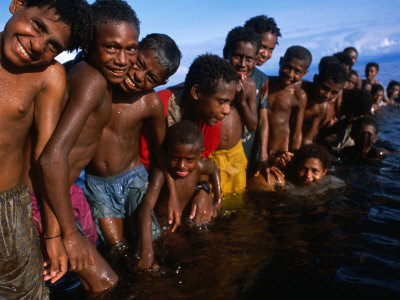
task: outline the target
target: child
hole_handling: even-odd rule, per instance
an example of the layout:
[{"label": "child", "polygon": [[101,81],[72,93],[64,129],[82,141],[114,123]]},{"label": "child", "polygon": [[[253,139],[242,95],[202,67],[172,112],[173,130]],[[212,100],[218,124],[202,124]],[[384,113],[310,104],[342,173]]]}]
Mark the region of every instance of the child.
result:
[{"label": "child", "polygon": [[303,145],[298,151],[296,151],[291,162],[290,167],[291,174],[290,176],[294,183],[301,186],[308,185],[315,183],[320,180],[325,176],[329,169],[332,162],[333,157],[326,148],[320,145],[316,144]]},{"label": "child", "polygon": [[400,89],[400,84],[398,81],[392,80],[391,80],[388,85],[387,88],[387,99],[386,104],[390,106],[395,104],[397,99],[399,95]]},{"label": "child", "polygon": [[280,60],[279,76],[270,80],[268,117],[269,123],[268,148],[269,160],[272,165],[283,167],[290,159],[292,155],[291,152],[300,148],[302,141],[302,127],[305,107],[307,100],[307,95],[300,87],[299,83],[304,75],[308,72],[308,68],[312,59],[311,54],[306,48],[299,46],[293,46],[288,48],[284,56]]},{"label": "child", "polygon": [[240,89],[237,93],[235,99],[231,104],[231,112],[221,121],[221,136],[218,148],[210,155],[210,159],[216,164],[220,171],[222,186],[222,190],[224,194],[244,191],[246,184],[246,176],[247,160],[243,148],[241,139],[244,125],[250,131],[255,131],[257,126],[256,90],[254,81],[246,76],[254,69],[257,52],[260,47],[260,42],[258,34],[254,30],[241,27],[236,27],[229,32],[226,39],[226,43],[223,50],[224,58],[230,62],[237,72],[240,79],[239,83]]},{"label": "child", "polygon": [[357,87],[358,87],[360,79],[357,72],[354,70],[350,70],[347,80],[345,84],[344,89],[347,90],[353,89]]},{"label": "child", "polygon": [[86,37],[86,32],[81,31],[90,23],[90,11],[86,1],[53,1],[49,0],[37,1],[24,1],[12,0],[9,9],[13,15],[8,21],[0,35],[0,59],[1,63],[0,80],[3,90],[0,96],[0,130],[2,138],[0,149],[3,174],[0,178],[0,209],[1,220],[0,239],[0,299],[48,299],[48,292],[43,280],[43,262],[38,239],[31,217],[31,201],[27,187],[23,182],[24,162],[24,146],[30,130],[34,131],[37,139],[34,145],[35,161],[49,138],[61,111],[62,98],[64,94],[66,77],[62,66],[53,59],[65,49],[74,50],[82,44]]},{"label": "child", "polygon": [[[204,135],[202,157],[208,157],[219,145],[221,133],[221,122],[230,112],[230,103],[235,98],[238,79],[237,71],[225,60],[215,55],[205,54],[196,58],[190,67],[185,79],[183,87],[181,85],[157,92],[158,93],[168,112],[167,119],[167,125],[171,126],[183,119],[190,120],[196,122],[202,130]],[[204,189],[199,190],[194,199],[192,206],[192,211],[189,218],[194,219],[196,223],[208,222],[215,213],[211,198],[203,185]],[[202,176],[201,181],[206,181],[208,176]]]},{"label": "child", "polygon": [[[195,192],[198,186],[206,185],[208,188],[208,183],[201,182],[200,176],[205,175],[210,176],[215,203],[219,203],[221,199],[220,181],[218,168],[214,164],[207,160],[201,158],[203,139],[203,134],[201,130],[193,121],[183,120],[168,128],[166,139],[164,143],[166,148],[168,165],[168,171],[174,179],[178,200],[182,212]],[[152,244],[152,240],[160,236],[160,226],[158,220],[168,217],[167,207],[168,207],[163,175],[157,168],[153,172],[149,189],[139,209],[139,233],[141,244],[141,257],[138,263],[138,269],[156,269]],[[153,209],[155,209],[156,216],[154,216]],[[208,189],[208,193],[212,192]]]},{"label": "child", "polygon": [[97,224],[98,232],[106,244],[111,246],[111,253],[117,255],[126,254],[127,245],[124,236],[124,219],[130,217],[146,192],[148,182],[146,169],[141,162],[139,154],[139,136],[141,129],[145,126],[152,134],[157,153],[165,135],[164,106],[153,89],[158,86],[166,83],[169,77],[175,73],[179,66],[181,54],[176,44],[169,36],[162,34],[149,34],[139,44],[139,48],[136,64],[131,68],[120,86],[114,88],[113,94],[112,115],[110,120],[104,130],[96,152],[86,170],[86,180],[84,192],[92,208],[94,218]]},{"label": "child", "polygon": [[378,137],[378,126],[375,120],[370,117],[364,117],[358,119],[353,123],[350,134],[351,137],[354,141],[354,146],[349,147],[344,149],[341,154],[344,157],[351,160],[351,162],[370,162],[379,161],[383,159],[389,152],[384,149],[379,149],[372,146],[377,141]]},{"label": "child", "polygon": [[356,48],[352,47],[348,47],[344,49],[343,52],[344,53],[350,56],[353,65],[357,62],[358,54],[358,52]]},{"label": "child", "polygon": [[376,77],[379,72],[379,66],[377,63],[373,62],[370,62],[366,65],[365,70],[365,76],[368,81],[372,84],[380,84],[377,80],[376,82]]},{"label": "child", "polygon": [[362,86],[361,88],[369,93],[371,93],[372,89],[372,83],[367,80],[362,80]]},{"label": "child", "polygon": [[330,122],[326,119],[330,107],[328,103],[337,99],[342,90],[347,77],[345,69],[339,64],[325,64],[317,76],[315,74],[313,83],[307,82],[303,82],[303,89],[306,91],[308,100],[304,114],[303,129],[303,145],[313,143],[318,133],[324,122]]},{"label": "child", "polygon": [[379,110],[381,107],[386,105],[387,104],[383,101],[384,97],[384,89],[381,85],[377,84],[373,84],[371,92],[372,96],[374,100],[374,103],[372,107],[372,112]]},{"label": "child", "polygon": [[277,26],[276,22],[273,18],[269,18],[265,15],[262,15],[251,18],[245,22],[244,27],[248,28],[252,28],[255,32],[259,34],[261,41],[261,47],[258,53],[257,58],[257,65],[262,66],[265,62],[271,58],[276,45],[278,44],[277,40],[281,35],[280,30]]},{"label": "child", "polygon": [[347,53],[343,52],[338,52],[333,55],[333,56],[337,58],[345,69],[347,73],[348,75],[354,63],[353,62],[352,58]]},{"label": "child", "polygon": [[[79,272],[79,276],[84,278],[83,283],[86,289],[92,292],[102,291],[117,283],[118,277],[99,254],[90,242],[79,233],[73,216],[69,191],[70,187],[78,177],[82,169],[89,163],[97,148],[103,129],[111,117],[112,95],[112,85],[121,83],[127,71],[136,61],[139,29],[138,20],[135,13],[126,2],[118,0],[100,0],[92,4],[95,32],[83,60],[73,65],[69,72],[66,96],[67,103],[62,116],[51,138],[47,144],[40,158],[40,164],[46,191],[41,195],[44,200],[44,204],[46,236],[53,237],[46,244],[52,263],[57,262],[59,258],[53,250],[65,247],[68,257],[71,270]],[[47,200],[52,210],[46,204]]]}]

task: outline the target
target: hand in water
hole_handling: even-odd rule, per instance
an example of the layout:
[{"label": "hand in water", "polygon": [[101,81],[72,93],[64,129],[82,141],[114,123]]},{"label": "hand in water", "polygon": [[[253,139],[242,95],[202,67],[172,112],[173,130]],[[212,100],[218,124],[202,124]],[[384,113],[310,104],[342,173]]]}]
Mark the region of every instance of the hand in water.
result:
[{"label": "hand in water", "polygon": [[191,212],[189,218],[190,220],[194,219],[195,223],[198,225],[204,224],[205,223],[211,221],[212,217],[216,216],[216,207],[212,204],[212,200],[211,195],[206,192],[203,190],[199,190],[199,191],[194,197],[192,203]]},{"label": "hand in water", "polygon": [[173,198],[175,199],[170,198],[168,202],[168,224],[169,224],[171,228],[171,232],[174,232],[176,229],[181,223],[181,219],[182,211],[181,211],[179,203],[176,197]]},{"label": "hand in water", "polygon": [[82,270],[88,267],[89,265],[94,264],[94,253],[95,249],[88,239],[77,231],[74,232],[68,235],[64,235],[63,239],[63,243],[66,251],[67,252],[71,270]]},{"label": "hand in water", "polygon": [[261,173],[265,178],[268,184],[269,183],[274,183],[282,184],[285,177],[283,173],[279,168],[275,167],[274,166],[270,167],[268,161],[260,161],[259,164],[258,168],[254,176],[259,176]]},{"label": "hand in water", "polygon": [[142,255],[137,265],[138,269],[143,270],[154,271],[158,271],[160,267],[159,266],[155,261],[153,255],[149,254],[150,255]]},{"label": "hand in water", "polygon": [[61,236],[53,239],[45,239],[45,244],[48,256],[44,263],[45,269],[43,273],[45,281],[49,280],[52,284],[59,280],[68,270],[68,257],[63,244]]}]

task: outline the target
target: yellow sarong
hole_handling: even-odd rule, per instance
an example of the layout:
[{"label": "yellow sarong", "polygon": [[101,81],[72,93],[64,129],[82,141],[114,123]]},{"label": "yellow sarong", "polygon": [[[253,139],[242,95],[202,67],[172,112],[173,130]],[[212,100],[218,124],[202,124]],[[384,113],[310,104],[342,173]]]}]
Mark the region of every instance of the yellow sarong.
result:
[{"label": "yellow sarong", "polygon": [[247,160],[243,148],[241,140],[233,147],[229,149],[223,150],[217,150],[212,153],[208,158],[215,163],[220,171],[222,193],[226,194],[233,193],[238,193],[244,191],[246,187],[246,176]]}]

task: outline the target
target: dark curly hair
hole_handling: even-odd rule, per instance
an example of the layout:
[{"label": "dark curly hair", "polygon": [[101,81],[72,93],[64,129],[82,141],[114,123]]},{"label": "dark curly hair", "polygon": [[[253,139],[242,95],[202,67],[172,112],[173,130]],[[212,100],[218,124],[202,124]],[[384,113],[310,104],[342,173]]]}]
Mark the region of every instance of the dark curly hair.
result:
[{"label": "dark curly hair", "polygon": [[193,145],[199,149],[200,153],[202,148],[203,142],[203,133],[197,124],[192,121],[188,120],[182,120],[176,123],[168,128],[166,133],[166,137],[164,142],[165,150],[176,144]]},{"label": "dark curly hair", "polygon": [[333,56],[325,56],[321,58],[318,67],[318,71],[320,72],[324,65],[332,63],[335,63],[340,64],[340,63],[339,59]]},{"label": "dark curly hair", "polygon": [[360,130],[362,126],[366,125],[370,125],[374,127],[377,134],[378,132],[378,125],[376,121],[371,117],[361,117],[354,121],[352,124],[350,135],[351,136],[356,136]]},{"label": "dark curly hair", "polygon": [[180,64],[181,56],[182,58],[181,52],[178,47],[174,40],[165,34],[153,33],[148,35],[140,41],[139,46],[139,50],[152,49],[155,53],[155,55],[159,63],[167,72],[166,79],[176,72]]},{"label": "dark curly hair", "polygon": [[220,81],[228,83],[233,81],[238,83],[238,75],[232,65],[222,58],[216,55],[210,54],[203,54],[196,58],[191,65],[185,79],[184,85],[185,97],[187,97],[193,85],[198,84],[198,89],[201,94],[207,97],[215,93]]},{"label": "dark curly hair", "polygon": [[342,52],[338,52],[333,55],[336,59],[337,57],[341,64],[343,64],[349,66],[349,69],[353,66],[353,62],[351,57],[348,53]]},{"label": "dark curly hair", "polygon": [[239,26],[232,29],[227,35],[225,45],[223,49],[223,57],[228,60],[230,56],[237,46],[238,43],[242,41],[246,43],[251,43],[256,50],[256,55],[261,47],[261,43],[260,36],[252,29]]},{"label": "dark curly hair", "polygon": [[126,1],[120,0],[98,0],[91,5],[93,20],[93,32],[92,39],[89,45],[93,45],[99,29],[103,24],[110,23],[119,23],[126,22],[135,25],[139,33],[140,29],[139,25],[139,21],[134,10],[130,6]]},{"label": "dark curly hair", "polygon": [[343,92],[343,100],[341,106],[341,114],[347,117],[353,116],[355,117],[370,113],[372,105],[374,101],[371,94],[364,90],[358,88],[349,90]]},{"label": "dark curly hair", "polygon": [[331,63],[323,66],[319,72],[318,77],[318,82],[322,82],[328,79],[331,79],[335,84],[339,84],[343,86],[346,81],[347,81],[347,77],[348,77],[345,69],[342,65],[335,63]]},{"label": "dark curly hair", "polygon": [[391,80],[388,85],[387,88],[387,93],[389,98],[393,93],[392,89],[396,86],[399,86],[400,88],[400,82],[399,82],[395,80]]},{"label": "dark curly hair", "polygon": [[333,159],[332,154],[328,151],[326,147],[318,144],[310,144],[302,146],[299,150],[297,150],[294,154],[293,158],[290,165],[290,169],[293,177],[296,171],[302,162],[306,159],[312,158],[316,158],[320,160],[324,169],[329,169],[332,163]]},{"label": "dark curly hair", "polygon": [[379,65],[375,62],[370,62],[366,65],[365,70],[366,72],[370,67],[374,67],[378,70],[376,71],[379,71]]},{"label": "dark curly hair", "polygon": [[251,18],[245,22],[244,27],[252,28],[260,35],[267,32],[271,32],[273,34],[277,37],[281,37],[280,29],[278,28],[274,18],[270,18],[265,15],[260,15]]},{"label": "dark curly hair", "polygon": [[289,47],[286,51],[283,58],[286,61],[288,61],[293,58],[297,58],[297,59],[306,61],[307,64],[310,65],[312,61],[312,56],[310,51],[304,47],[296,45]]},{"label": "dark curly hair", "polygon": [[380,91],[384,91],[384,87],[382,85],[378,84],[373,84],[372,86],[371,95],[374,96],[375,96],[376,93]]},{"label": "dark curly hair", "polygon": [[26,7],[47,7],[50,9],[55,9],[60,21],[70,26],[71,35],[69,41],[67,48],[64,50],[72,51],[81,48],[83,49],[87,47],[92,35],[92,18],[90,6],[85,0],[26,0]]},{"label": "dark curly hair", "polygon": [[349,52],[354,51],[358,56],[358,51],[355,47],[349,46],[351,47],[347,47],[342,51],[345,53],[349,54]]}]

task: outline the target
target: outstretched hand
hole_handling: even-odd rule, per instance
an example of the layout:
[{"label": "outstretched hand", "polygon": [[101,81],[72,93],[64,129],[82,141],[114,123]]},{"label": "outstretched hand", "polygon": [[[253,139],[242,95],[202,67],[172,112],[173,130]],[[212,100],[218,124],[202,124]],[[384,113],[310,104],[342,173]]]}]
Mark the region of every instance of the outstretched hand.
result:
[{"label": "outstretched hand", "polygon": [[88,239],[77,231],[75,231],[68,235],[63,235],[63,242],[66,252],[67,252],[71,270],[78,271],[82,270],[86,268],[90,265],[94,264],[94,253],[95,249]]},{"label": "outstretched hand", "polygon": [[191,212],[189,218],[190,220],[194,220],[196,225],[200,225],[205,223],[211,221],[212,218],[216,216],[216,207],[213,205],[211,195],[206,192],[203,190],[199,190],[197,194],[194,197],[192,203]]},{"label": "outstretched hand", "polygon": [[66,273],[68,269],[68,257],[62,241],[61,236],[53,239],[45,239],[45,244],[48,257],[44,262],[45,269],[43,273],[45,282],[46,281],[50,280],[51,285],[52,284],[59,280]]},{"label": "outstretched hand", "polygon": [[172,232],[174,232],[181,223],[181,218],[182,212],[180,208],[180,206],[177,200],[178,199],[170,199],[168,202],[168,223]]}]

